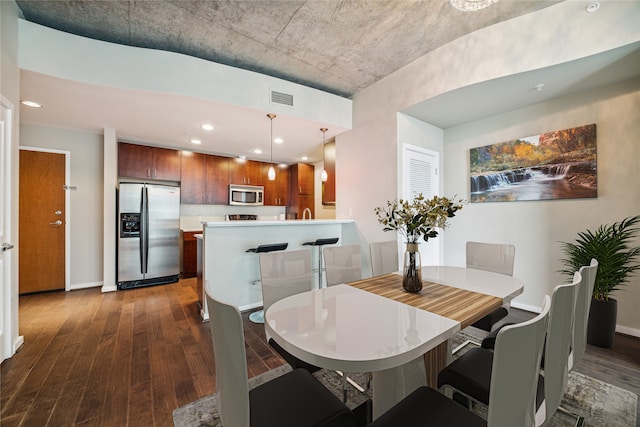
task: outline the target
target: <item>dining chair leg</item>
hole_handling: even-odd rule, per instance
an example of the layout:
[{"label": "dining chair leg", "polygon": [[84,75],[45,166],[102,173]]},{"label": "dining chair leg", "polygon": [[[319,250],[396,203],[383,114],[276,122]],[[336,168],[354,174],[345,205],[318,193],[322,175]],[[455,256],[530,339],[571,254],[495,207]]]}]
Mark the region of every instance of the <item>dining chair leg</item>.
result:
[{"label": "dining chair leg", "polygon": [[585,419],[581,416],[568,410],[561,406],[558,406],[558,411],[566,415],[576,419],[575,427],[582,427],[584,423]]}]

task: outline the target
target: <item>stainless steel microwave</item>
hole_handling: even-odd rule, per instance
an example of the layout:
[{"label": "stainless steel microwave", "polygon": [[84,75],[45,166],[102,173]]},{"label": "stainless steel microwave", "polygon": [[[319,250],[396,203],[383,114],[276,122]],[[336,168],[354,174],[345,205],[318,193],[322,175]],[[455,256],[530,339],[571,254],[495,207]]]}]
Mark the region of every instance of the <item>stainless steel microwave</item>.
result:
[{"label": "stainless steel microwave", "polygon": [[241,185],[229,184],[229,205],[247,205],[251,206],[262,205],[264,204],[264,186],[255,186]]}]

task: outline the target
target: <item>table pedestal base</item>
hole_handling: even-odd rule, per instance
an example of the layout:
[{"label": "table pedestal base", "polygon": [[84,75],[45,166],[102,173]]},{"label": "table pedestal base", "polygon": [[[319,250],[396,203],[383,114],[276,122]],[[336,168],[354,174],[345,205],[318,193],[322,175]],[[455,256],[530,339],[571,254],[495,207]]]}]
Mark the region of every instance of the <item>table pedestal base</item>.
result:
[{"label": "table pedestal base", "polygon": [[427,385],[437,390],[437,375],[447,365],[450,358],[448,340],[423,355],[410,362],[398,367],[386,370],[373,372],[373,388],[372,392],[373,408],[372,415],[374,420],[420,386]]}]

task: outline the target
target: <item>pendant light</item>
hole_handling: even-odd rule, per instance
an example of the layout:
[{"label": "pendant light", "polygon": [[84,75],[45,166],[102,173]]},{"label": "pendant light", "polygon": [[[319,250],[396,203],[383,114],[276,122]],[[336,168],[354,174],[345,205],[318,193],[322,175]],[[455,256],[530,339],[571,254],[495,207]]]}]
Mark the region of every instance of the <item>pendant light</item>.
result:
[{"label": "pendant light", "polygon": [[320,128],[321,132],[323,132],[323,169],[321,173],[321,181],[325,183],[328,179],[328,175],[325,164],[325,148],[326,140],[325,140],[327,128]]},{"label": "pendant light", "polygon": [[273,165],[273,120],[276,116],[275,114],[271,113],[270,113],[266,115],[270,119],[271,125],[271,132],[270,137],[271,135],[270,144],[270,166],[268,170],[268,180],[272,181],[276,179],[276,174],[275,169]]}]

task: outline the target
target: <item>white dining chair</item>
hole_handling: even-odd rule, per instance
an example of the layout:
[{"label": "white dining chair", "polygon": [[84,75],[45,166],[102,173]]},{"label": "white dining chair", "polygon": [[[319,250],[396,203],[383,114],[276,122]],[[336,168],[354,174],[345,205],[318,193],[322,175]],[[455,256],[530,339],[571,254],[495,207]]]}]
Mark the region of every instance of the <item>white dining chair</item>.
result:
[{"label": "white dining chair", "polygon": [[238,308],[217,299],[206,293],[210,316],[210,325],[213,341],[216,381],[216,405],[223,425],[235,427],[308,426],[333,426],[338,427],[355,426],[355,416],[345,405],[307,371],[303,369],[296,369],[249,390],[248,383],[246,353],[242,318]]},{"label": "white dining chair", "polygon": [[[571,344],[572,324],[575,311],[575,302],[579,287],[582,282],[582,276],[576,272],[572,283],[555,286],[552,294],[548,325],[545,337],[543,366],[538,383],[539,398],[535,410],[535,425],[539,426],[546,422],[557,411],[561,399],[565,392],[568,378],[568,357]],[[488,405],[493,394],[491,377],[492,369],[496,366],[493,362],[502,330],[520,325],[520,323],[503,326],[497,334],[494,351],[483,348],[473,348],[442,370],[438,376],[438,387],[451,393],[458,393],[466,397],[469,403],[473,401]],[[522,348],[510,355],[515,359],[522,357],[522,352],[535,351],[524,343]],[[519,374],[516,370],[511,373],[517,382]]]},{"label": "white dining chair", "polygon": [[331,286],[356,281],[362,279],[361,264],[361,252],[359,244],[354,245],[334,246],[328,246],[323,248],[325,266],[326,280],[327,286]]},{"label": "white dining chair", "polygon": [[487,421],[435,390],[425,386],[419,388],[371,423],[368,427],[420,427],[424,426],[437,427],[459,426],[472,427],[497,427],[508,426],[531,427],[535,426],[535,400],[545,333],[547,329],[550,309],[550,298],[545,296],[541,313],[529,321],[506,327],[501,330],[497,340],[495,353],[479,348],[471,349],[486,355],[491,368],[488,376],[491,388],[491,395],[487,397],[488,405]]},{"label": "white dining chair", "polygon": [[[502,244],[468,241],[466,244],[466,267],[468,268],[486,271],[512,276],[515,256],[515,246],[510,244]],[[471,326],[486,332],[491,332],[494,325],[508,315],[508,311],[507,306],[501,306],[479,320],[473,323]],[[480,347],[481,343],[471,340],[467,340],[452,351],[454,355],[470,343]]]},{"label": "white dining chair", "polygon": [[390,241],[374,242],[369,244],[370,256],[373,276],[377,276],[395,272],[399,270],[398,242],[394,240]]},{"label": "white dining chair", "polygon": [[580,273],[576,272],[572,283],[558,286],[554,289],[552,296],[552,304],[549,322],[549,326],[546,337],[542,375],[544,386],[544,400],[536,415],[536,425],[541,426],[547,424],[552,416],[559,408],[567,387],[569,368],[569,354],[571,350],[573,330],[573,321],[575,314],[576,302],[583,279]]},{"label": "white dining chair", "polygon": [[[292,295],[312,290],[313,287],[311,249],[301,249],[303,250],[264,253],[260,254],[259,262],[263,301],[263,309],[265,313],[273,303]],[[313,373],[321,368],[303,361],[292,355],[273,340],[265,329],[267,343],[283,357],[292,368],[304,368]]]}]

